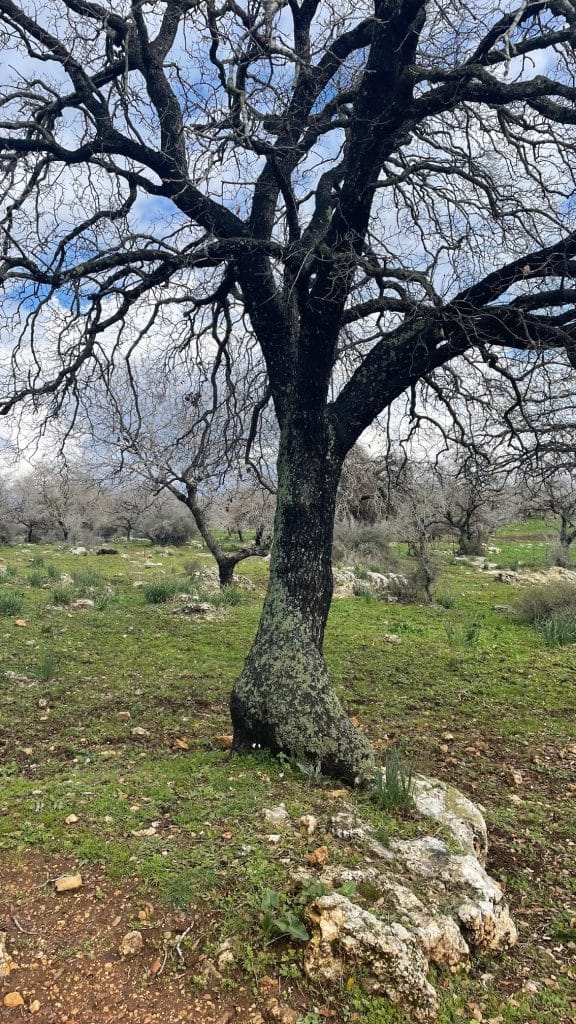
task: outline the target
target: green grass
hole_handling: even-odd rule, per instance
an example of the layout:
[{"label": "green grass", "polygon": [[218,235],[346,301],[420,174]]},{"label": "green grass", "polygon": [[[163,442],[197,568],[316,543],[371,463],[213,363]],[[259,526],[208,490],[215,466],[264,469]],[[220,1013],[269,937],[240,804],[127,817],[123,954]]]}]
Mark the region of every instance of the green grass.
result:
[{"label": "green grass", "polygon": [[12,616],[20,614],[24,605],[24,595],[18,591],[0,591],[0,616]]},{"label": "green grass", "polygon": [[[18,587],[31,573],[29,548],[0,550],[0,564],[11,564],[15,572],[0,579],[0,602],[16,598],[18,610],[4,613],[0,651],[0,850],[5,858],[65,855],[73,864],[100,864],[120,884],[135,878],[140,891],[179,908],[194,903],[210,906],[214,944],[227,935],[240,938],[244,968],[251,977],[291,970],[314,1008],[332,999],[337,1024],[357,1014],[361,1024],[399,1024],[403,1017],[381,998],[365,994],[353,970],[351,986],[335,994],[313,992],[302,974],[298,948],[287,966],[285,945],[267,942],[261,927],[261,904],[267,890],[279,893],[281,906],[292,906],[290,871],[315,846],[327,841],[333,859],[351,857],[320,831],[310,840],[293,828],[270,845],[261,809],[284,801],[293,819],[310,812],[322,822],[330,807],[332,783],[304,778],[292,764],[260,753],[234,758],[216,748],[215,737],[230,731],[227,697],[257,628],[268,566],[258,559],[242,563],[237,572],[253,580],[255,590],[231,589],[217,596],[226,613],[212,621],[175,616],[169,601],[149,602],[146,587],[173,594],[187,591],[186,562],[212,566],[209,556],[189,545],[169,558],[148,545],[119,545],[128,558],[78,559],[66,552],[50,551],[36,570],[56,583],[61,573],[73,574],[75,586]],[[570,797],[576,652],[568,646],[550,646],[534,626],[494,606],[514,605],[517,589],[453,561],[447,544],[438,548],[443,570],[435,589],[448,599],[426,607],[352,598],[333,602],[324,647],[333,680],[349,713],[357,715],[385,762],[387,748],[400,744],[410,767],[454,782],[486,807],[493,840],[491,871],[504,883],[521,927],[521,945],[510,956],[478,962],[469,977],[442,979],[440,1024],[469,1024],[471,1002],[481,1003],[485,1020],[501,1016],[506,1024],[556,1024],[569,1020],[571,980],[546,954],[561,958],[571,935],[573,893],[570,844],[576,831],[575,803]],[[347,797],[374,826],[380,839],[414,834],[415,820],[361,792]],[[504,773],[509,765],[522,769],[521,806],[512,804]],[[90,587],[96,607],[79,611],[68,606],[80,589]],[[536,996],[519,992],[524,976],[542,983]],[[137,725],[149,730],[150,737],[137,741],[130,732]],[[148,561],[162,561],[169,579],[161,579]],[[154,836],[136,836],[154,821],[160,823]],[[28,627],[16,629],[9,618],[22,614]],[[73,830],[64,823],[69,813],[79,816]],[[542,984],[553,972],[559,988]],[[390,633],[401,637],[397,645],[385,641]],[[508,558],[508,540],[496,538]],[[40,696],[49,702],[50,715],[39,704]]]}]

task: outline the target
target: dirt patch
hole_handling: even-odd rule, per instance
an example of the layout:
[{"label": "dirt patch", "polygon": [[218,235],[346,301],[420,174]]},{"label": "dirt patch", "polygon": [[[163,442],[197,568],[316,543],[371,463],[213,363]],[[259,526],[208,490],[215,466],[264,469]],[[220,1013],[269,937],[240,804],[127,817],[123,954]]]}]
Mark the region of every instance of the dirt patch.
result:
[{"label": "dirt patch", "polygon": [[[183,1021],[210,1024],[231,1024],[236,1021],[260,1024],[264,1021],[252,994],[241,983],[230,988],[209,983],[204,987],[195,980],[206,970],[205,945],[210,939],[210,923],[205,914],[192,907],[187,913],[153,906],[124,884],[121,888],[93,867],[82,867],[83,887],[76,892],[57,895],[47,880],[77,868],[65,860],[30,859],[25,863],[1,863],[0,930],[7,932],[7,948],[14,964],[0,989],[0,1020],[8,1022],[24,1016],[41,1024],[104,1024],[121,1022],[175,1024]],[[138,928],[144,940],[140,952],[123,958],[118,951],[124,934]],[[7,993],[16,991],[23,996],[25,1007],[11,1008],[1,1004]],[[173,943],[189,929],[178,950]]]}]

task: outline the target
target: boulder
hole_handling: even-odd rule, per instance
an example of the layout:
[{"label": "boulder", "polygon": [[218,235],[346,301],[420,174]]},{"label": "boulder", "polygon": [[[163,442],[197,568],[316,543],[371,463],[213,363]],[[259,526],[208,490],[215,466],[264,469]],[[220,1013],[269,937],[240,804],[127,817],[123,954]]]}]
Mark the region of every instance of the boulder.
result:
[{"label": "boulder", "polygon": [[372,993],[384,995],[395,1005],[408,1009],[414,1021],[430,1022],[435,1020],[438,1009],[437,993],[427,979],[428,961],[414,935],[399,923],[385,923],[341,894],[330,893],[316,899],[308,909],[306,916],[312,935],[305,954],[305,971],[311,978],[338,985],[350,969],[349,964],[361,963],[363,988]]},{"label": "boulder", "polygon": [[474,854],[485,865],[488,849],[488,840],[486,822],[476,805],[457,789],[439,780],[416,775],[413,784],[413,797],[416,808],[419,813],[438,822],[449,830],[462,848],[463,852]]},{"label": "boulder", "polygon": [[424,891],[427,904],[436,905],[441,902],[446,912],[451,914],[458,923],[469,946],[481,953],[505,949],[516,944],[517,932],[504,899],[502,889],[486,872],[474,855],[452,854],[441,840],[431,837],[425,837],[420,839],[391,841],[390,847],[411,876],[421,880],[420,892]]}]

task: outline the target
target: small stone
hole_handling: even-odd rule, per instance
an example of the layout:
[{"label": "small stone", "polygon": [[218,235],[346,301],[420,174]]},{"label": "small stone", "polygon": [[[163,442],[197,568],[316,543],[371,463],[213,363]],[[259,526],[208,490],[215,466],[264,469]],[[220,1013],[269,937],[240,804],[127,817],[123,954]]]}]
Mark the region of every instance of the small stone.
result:
[{"label": "small stone", "polygon": [[17,1008],[25,1005],[23,997],[19,991],[13,991],[6,994],[3,999],[3,1004],[8,1008]]},{"label": "small stone", "polygon": [[71,814],[66,817],[65,822],[66,825],[71,825],[77,823],[79,819],[77,815],[73,814]]},{"label": "small stone", "polygon": [[41,1008],[41,1004],[39,1000],[35,999],[30,1003],[29,1008],[29,1012],[34,1015],[39,1012]]},{"label": "small stone", "polygon": [[281,838],[280,834],[271,834],[267,836],[267,840],[270,844],[275,845],[279,843]]},{"label": "small stone", "polygon": [[131,713],[128,711],[119,711],[116,716],[119,721],[129,721],[131,718]]},{"label": "small stone", "polygon": [[135,738],[145,739],[150,737],[150,732],[142,727],[135,727],[131,729],[131,735]]},{"label": "small stone", "polygon": [[284,827],[289,821],[289,815],[284,804],[283,803],[271,808],[265,808],[262,812],[266,821],[278,827]]},{"label": "small stone", "polygon": [[227,734],[214,737],[212,741],[213,745],[217,748],[223,750],[232,748],[233,738],[233,734]]},{"label": "small stone", "polygon": [[94,600],[87,598],[80,598],[70,603],[70,608],[74,610],[85,610],[94,608],[95,604]]},{"label": "small stone", "polygon": [[320,846],[310,853],[306,858],[306,863],[312,866],[320,866],[326,863],[328,859],[328,848],[325,846]]},{"label": "small stone", "polygon": [[310,814],[307,814],[300,817],[299,821],[299,825],[302,831],[304,831],[308,836],[312,836],[316,832],[318,823],[316,817]]},{"label": "small stone", "polygon": [[530,980],[524,982],[522,987],[522,991],[527,994],[533,995],[538,993],[539,989],[538,984]]},{"label": "small stone", "polygon": [[64,875],[54,880],[54,885],[56,892],[62,893],[64,892],[77,890],[82,887],[83,883],[82,877],[79,873],[72,875]]},{"label": "small stone", "polygon": [[174,748],[182,750],[189,750],[189,744],[187,740],[183,738],[177,738],[174,742]]},{"label": "small stone", "polygon": [[143,937],[141,932],[134,929],[133,931],[127,932],[122,939],[118,948],[119,955],[123,957],[135,955],[140,952],[143,946]]},{"label": "small stone", "polygon": [[444,732],[442,736],[443,740],[447,742],[453,741],[454,739],[454,735],[450,732]]},{"label": "small stone", "polygon": [[2,983],[10,974],[12,967],[12,960],[6,949],[7,936],[7,932],[0,932],[0,983]]},{"label": "small stone", "polygon": [[518,787],[523,784],[523,776],[521,771],[513,768],[509,768],[505,773],[505,778],[507,783],[511,786]]}]

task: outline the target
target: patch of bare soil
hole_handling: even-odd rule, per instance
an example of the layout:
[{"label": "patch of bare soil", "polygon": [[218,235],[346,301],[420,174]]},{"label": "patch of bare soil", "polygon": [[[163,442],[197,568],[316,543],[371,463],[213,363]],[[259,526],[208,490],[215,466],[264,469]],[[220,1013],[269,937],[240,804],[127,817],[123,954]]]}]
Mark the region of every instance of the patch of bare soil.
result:
[{"label": "patch of bare soil", "polygon": [[[198,986],[193,980],[210,966],[200,951],[207,941],[209,924],[204,914],[169,910],[148,904],[125,884],[121,887],[105,878],[97,868],[82,869],[82,888],[57,895],[50,879],[70,872],[70,864],[56,858],[46,862],[38,857],[20,863],[1,863],[0,932],[7,932],[6,949],[13,962],[8,976],[0,979],[0,1021],[29,1019],[41,1024],[104,1024],[122,1022],[138,1024],[192,1024],[263,1024],[264,1019],[251,993],[240,984],[231,990],[215,985]],[[118,950],[128,931],[140,931],[143,941],[139,951],[123,957]]]}]

